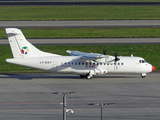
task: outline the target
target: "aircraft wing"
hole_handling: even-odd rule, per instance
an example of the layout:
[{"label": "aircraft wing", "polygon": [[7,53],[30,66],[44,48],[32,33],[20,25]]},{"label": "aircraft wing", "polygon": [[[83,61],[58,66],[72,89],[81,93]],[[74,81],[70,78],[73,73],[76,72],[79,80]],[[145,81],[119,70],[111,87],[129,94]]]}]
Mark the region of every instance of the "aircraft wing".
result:
[{"label": "aircraft wing", "polygon": [[88,53],[84,52],[74,51],[67,50],[66,52],[67,52],[72,56],[80,56],[84,59],[91,60],[101,59],[101,58],[105,57],[105,55],[94,53]]}]

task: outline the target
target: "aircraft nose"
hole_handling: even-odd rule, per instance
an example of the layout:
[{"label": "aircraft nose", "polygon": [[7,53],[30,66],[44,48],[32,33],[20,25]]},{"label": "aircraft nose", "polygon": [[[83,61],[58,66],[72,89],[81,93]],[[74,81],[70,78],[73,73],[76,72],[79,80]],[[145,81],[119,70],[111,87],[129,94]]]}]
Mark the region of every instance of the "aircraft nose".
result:
[{"label": "aircraft nose", "polygon": [[152,71],[154,71],[156,69],[153,65],[152,67]]}]

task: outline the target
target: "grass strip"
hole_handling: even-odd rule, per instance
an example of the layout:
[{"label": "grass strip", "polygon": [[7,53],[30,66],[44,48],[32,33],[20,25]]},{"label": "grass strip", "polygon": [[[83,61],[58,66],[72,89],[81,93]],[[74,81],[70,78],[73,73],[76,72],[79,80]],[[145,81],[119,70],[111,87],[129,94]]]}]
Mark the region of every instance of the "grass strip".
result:
[{"label": "grass strip", "polygon": [[[46,45],[35,46],[42,50],[47,52],[54,53],[62,55],[68,55],[68,53],[66,53],[66,50],[76,50],[86,52],[102,53],[103,49],[106,49],[108,55],[114,55],[116,49],[118,51],[118,55],[121,56],[129,56],[132,54],[135,56],[139,56],[144,58],[145,59],[150,63],[156,67],[156,70],[160,70],[160,66],[159,62],[160,56],[160,45],[158,44],[156,45],[50,45],[44,46]],[[11,64],[5,62],[5,59],[10,58],[12,58],[12,54],[9,46],[0,46],[0,67],[0,73],[17,73],[22,72],[20,73],[31,72],[45,72],[43,71],[37,70],[29,68]]]},{"label": "grass strip", "polygon": [[[153,27],[155,28],[47,28],[37,28],[33,29],[29,28],[25,29],[21,29],[24,34],[26,38],[62,38],[145,38],[150,37],[148,38],[155,37],[160,37],[160,28]],[[0,39],[7,39],[7,37],[4,29],[0,29]]]},{"label": "grass strip", "polygon": [[160,13],[159,6],[1,6],[0,9],[0,20],[6,20],[10,21],[17,20],[42,20],[40,21],[47,20],[136,20],[151,20],[160,19]]}]

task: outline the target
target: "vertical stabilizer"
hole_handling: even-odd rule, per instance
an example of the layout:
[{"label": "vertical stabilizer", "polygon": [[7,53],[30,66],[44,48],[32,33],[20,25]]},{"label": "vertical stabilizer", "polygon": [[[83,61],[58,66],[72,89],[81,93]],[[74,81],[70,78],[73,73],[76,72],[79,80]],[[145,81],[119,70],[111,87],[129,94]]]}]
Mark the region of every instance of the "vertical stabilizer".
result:
[{"label": "vertical stabilizer", "polygon": [[25,58],[36,57],[51,56],[60,56],[58,55],[45,52],[42,51],[38,49],[26,40],[26,39],[20,29],[14,28],[6,28],[6,33],[8,37],[9,42],[12,52],[14,58]]}]

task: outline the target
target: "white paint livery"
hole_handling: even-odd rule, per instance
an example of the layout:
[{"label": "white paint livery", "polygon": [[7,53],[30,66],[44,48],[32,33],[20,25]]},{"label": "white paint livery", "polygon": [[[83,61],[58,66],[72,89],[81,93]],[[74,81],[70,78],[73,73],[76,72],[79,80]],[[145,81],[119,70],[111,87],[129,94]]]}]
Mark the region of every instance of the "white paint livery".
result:
[{"label": "white paint livery", "polygon": [[142,77],[145,77],[147,73],[151,72],[155,70],[155,67],[145,61],[143,58],[139,57],[135,57],[131,56],[127,57],[114,56],[91,53],[88,53],[76,51],[72,51],[68,50],[67,52],[72,56],[63,56],[55,54],[44,52],[38,49],[26,40],[26,39],[20,29],[14,28],[6,28],[6,32],[8,37],[9,42],[12,52],[14,58],[10,59],[6,59],[6,62],[10,63],[24,66],[38,69],[57,73],[65,73],[76,74],[80,75],[81,78],[85,77],[88,79],[92,78],[93,76],[98,75],[110,73],[136,73],[141,74]]}]

